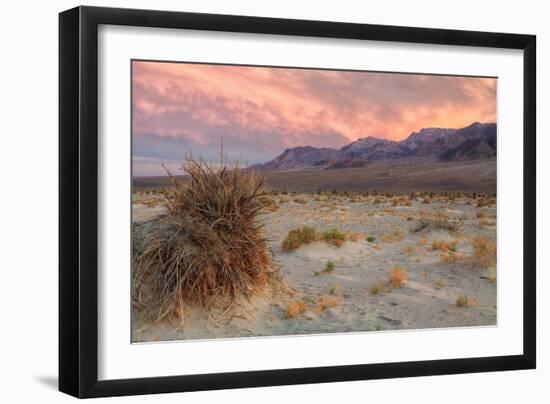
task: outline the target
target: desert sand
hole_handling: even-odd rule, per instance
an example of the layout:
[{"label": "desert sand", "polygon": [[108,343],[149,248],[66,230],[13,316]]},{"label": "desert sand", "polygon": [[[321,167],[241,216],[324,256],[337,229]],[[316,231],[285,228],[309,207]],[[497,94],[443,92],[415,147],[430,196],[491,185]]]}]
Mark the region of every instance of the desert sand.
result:
[{"label": "desert sand", "polygon": [[[481,264],[474,251],[477,240],[482,239],[493,245],[496,241],[496,208],[494,196],[456,195],[449,197],[439,194],[416,193],[397,196],[347,192],[294,194],[275,192],[271,211],[261,216],[266,237],[273,253],[274,262],[282,273],[287,289],[285,293],[269,291],[248,301],[243,301],[230,311],[209,316],[200,308],[186,307],[183,319],[175,323],[147,324],[134,314],[132,336],[133,342],[353,332],[496,325],[497,286],[495,263]],[[339,247],[320,240],[305,244],[292,251],[283,251],[282,242],[291,230],[305,225],[313,227],[319,232],[334,229],[347,233],[348,239]],[[133,203],[133,221],[138,223],[153,219],[166,212],[158,195],[136,191]],[[390,285],[389,274],[397,266],[407,274],[400,287]],[[433,218],[438,218],[452,227],[433,225]]]}]

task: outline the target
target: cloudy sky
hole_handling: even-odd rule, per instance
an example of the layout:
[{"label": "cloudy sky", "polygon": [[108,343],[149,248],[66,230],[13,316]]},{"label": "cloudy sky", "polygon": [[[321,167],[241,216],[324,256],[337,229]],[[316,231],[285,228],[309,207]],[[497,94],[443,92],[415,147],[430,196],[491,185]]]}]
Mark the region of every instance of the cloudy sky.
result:
[{"label": "cloudy sky", "polygon": [[440,76],[254,67],[133,61],[133,163],[135,176],[164,175],[163,163],[173,170],[187,153],[212,161],[218,161],[222,138],[224,153],[232,160],[238,160],[245,165],[271,160],[288,148],[304,145],[339,148],[361,137],[371,136],[399,140],[424,127],[460,128],[475,122],[496,122],[496,79]]}]

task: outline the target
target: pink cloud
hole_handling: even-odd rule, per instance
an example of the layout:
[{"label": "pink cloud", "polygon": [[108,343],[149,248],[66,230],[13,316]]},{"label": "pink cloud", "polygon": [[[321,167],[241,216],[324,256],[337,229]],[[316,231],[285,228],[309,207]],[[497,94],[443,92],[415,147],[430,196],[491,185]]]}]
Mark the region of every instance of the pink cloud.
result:
[{"label": "pink cloud", "polygon": [[423,127],[464,127],[475,121],[496,122],[496,79],[484,78],[316,70],[177,63],[133,62],[133,139],[148,136],[182,142],[190,148],[211,147],[219,145],[221,137],[231,147],[261,158],[273,157],[285,148],[306,145],[339,147],[360,137],[374,136],[398,140]]}]

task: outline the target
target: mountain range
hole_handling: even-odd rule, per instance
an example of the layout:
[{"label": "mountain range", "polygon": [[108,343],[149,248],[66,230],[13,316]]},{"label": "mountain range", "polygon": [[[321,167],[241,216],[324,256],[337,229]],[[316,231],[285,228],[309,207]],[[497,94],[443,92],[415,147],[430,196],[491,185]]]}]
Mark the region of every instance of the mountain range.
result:
[{"label": "mountain range", "polygon": [[302,146],[286,149],[283,153],[267,163],[257,164],[251,167],[260,170],[277,170],[311,168],[315,167],[330,169],[364,167],[374,162],[394,161],[400,159],[410,159],[419,158],[442,162],[451,161],[461,161],[496,157],[496,124],[476,122],[468,126],[460,129],[439,128],[425,128],[411,134],[407,138],[400,141],[393,141],[370,136],[359,139],[339,149],[327,148],[318,148],[311,146]]}]

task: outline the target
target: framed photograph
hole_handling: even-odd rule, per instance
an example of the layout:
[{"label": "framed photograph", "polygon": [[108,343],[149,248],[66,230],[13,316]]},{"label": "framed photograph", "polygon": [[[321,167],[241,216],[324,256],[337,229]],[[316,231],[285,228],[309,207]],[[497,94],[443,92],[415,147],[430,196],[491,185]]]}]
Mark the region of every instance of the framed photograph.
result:
[{"label": "framed photograph", "polygon": [[78,398],[418,376],[536,368],[535,154],[536,36],[526,35],[175,12],[79,7],[59,14],[60,256],[59,389]]}]

